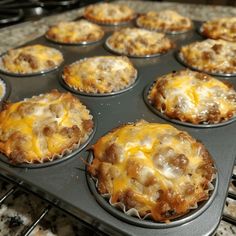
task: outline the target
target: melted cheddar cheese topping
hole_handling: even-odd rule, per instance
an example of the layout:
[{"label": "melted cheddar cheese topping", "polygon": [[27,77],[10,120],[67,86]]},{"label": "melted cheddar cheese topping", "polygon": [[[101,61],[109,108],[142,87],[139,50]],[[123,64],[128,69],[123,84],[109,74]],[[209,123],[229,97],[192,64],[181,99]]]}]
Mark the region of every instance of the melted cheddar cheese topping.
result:
[{"label": "melted cheddar cheese topping", "polygon": [[149,93],[148,98],[155,108],[169,117],[196,124],[203,123],[218,123],[229,119],[236,115],[236,92],[233,87],[218,80],[208,75],[201,73],[188,70],[183,70],[178,72],[165,75],[157,80]]},{"label": "melted cheddar cheese topping", "polygon": [[93,161],[89,168],[90,173],[98,180],[98,189],[101,194],[110,194],[112,203],[121,202],[125,205],[126,210],[134,208],[139,212],[140,216],[151,214],[152,218],[157,221],[164,221],[175,218],[187,212],[199,202],[208,198],[209,184],[212,178],[214,171],[213,162],[209,154],[203,145],[198,142],[185,132],[180,131],[171,126],[166,124],[148,123],[142,121],[135,124],[130,124],[122,126],[112,131],[98,140],[93,147],[94,157]]},{"label": "melted cheddar cheese topping", "polygon": [[106,42],[108,47],[113,51],[123,55],[134,56],[147,56],[151,55],[164,53],[168,51],[173,48],[173,44],[170,39],[166,38],[164,34],[150,31],[149,30],[134,28],[124,28],[114,32],[111,36],[110,36]]},{"label": "melted cheddar cheese topping", "polygon": [[165,10],[158,12],[150,11],[138,17],[137,21],[137,25],[140,27],[151,30],[154,30],[166,32],[183,32],[191,29],[192,27],[192,23],[190,19],[182,16],[176,12],[171,10]]},{"label": "melted cheddar cheese topping", "polygon": [[45,161],[52,161],[53,159],[62,157],[63,155],[77,147],[82,143],[86,141],[92,130],[93,125],[92,118],[85,106],[75,97],[68,93],[61,93],[55,90],[51,92],[18,102],[10,104],[0,113],[0,151],[4,153],[12,162],[19,163],[41,163]]},{"label": "melted cheddar cheese topping", "polygon": [[61,22],[55,26],[51,26],[47,32],[46,33],[46,37],[54,41],[62,43],[79,43],[94,42],[99,40],[104,36],[104,32],[101,27],[98,26],[85,20],[79,20],[81,21],[71,22]]},{"label": "melted cheddar cheese topping", "polygon": [[91,5],[85,8],[84,15],[84,17],[90,20],[100,23],[113,24],[125,22],[132,20],[135,16],[136,15],[134,11],[129,7],[125,5],[122,5],[110,3],[98,3],[100,4]]},{"label": "melted cheddar cheese topping", "polygon": [[223,39],[229,41],[236,42],[236,17],[230,17],[226,18],[222,18],[208,21],[204,23],[203,24],[200,30],[202,34],[203,34],[208,37],[214,39]]},{"label": "melted cheddar cheese topping", "polygon": [[225,74],[230,73],[228,74],[236,73],[236,43],[229,42],[222,40],[218,40],[209,39],[199,42],[195,42],[185,46],[181,47],[180,53],[180,57],[189,65],[199,70],[203,71],[207,73],[220,73]]},{"label": "melted cheddar cheese topping", "polygon": [[0,65],[0,68],[5,71],[20,74],[25,74],[36,73],[50,70],[57,67],[62,63],[63,59],[63,55],[56,49],[41,45],[37,44],[36,45],[32,45],[10,50],[2,57]]},{"label": "melted cheddar cheese topping", "polygon": [[75,89],[83,92],[92,93],[108,93],[121,90],[129,86],[134,83],[137,76],[137,70],[133,66],[130,60],[126,57],[104,56],[94,57],[81,60],[70,65],[65,68],[63,74],[64,81],[71,87]]}]

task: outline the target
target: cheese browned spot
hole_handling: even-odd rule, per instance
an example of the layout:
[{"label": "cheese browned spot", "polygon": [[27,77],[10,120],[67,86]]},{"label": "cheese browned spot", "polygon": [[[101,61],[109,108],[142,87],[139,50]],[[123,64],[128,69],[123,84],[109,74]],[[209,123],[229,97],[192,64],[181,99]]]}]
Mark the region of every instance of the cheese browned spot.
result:
[{"label": "cheese browned spot", "polygon": [[182,16],[176,12],[171,10],[165,10],[163,11],[158,12],[152,11],[150,11],[140,16],[137,20],[137,24],[139,27],[151,30],[154,30],[166,32],[183,32],[191,29],[192,27],[192,22],[189,18]]},{"label": "cheese browned spot", "polygon": [[137,76],[137,70],[133,66],[131,62],[127,57],[105,56],[100,56],[98,57],[94,57],[81,60],[70,65],[65,68],[63,74],[64,81],[71,87],[77,90],[82,92],[93,93],[108,93],[121,90],[129,86],[134,83]]},{"label": "cheese browned spot", "polygon": [[98,179],[98,191],[102,194],[110,194],[112,203],[121,202],[125,205],[126,209],[135,208],[142,217],[149,213],[155,221],[165,221],[173,219],[186,213],[199,202],[209,198],[209,184],[212,180],[215,170],[213,166],[213,160],[203,144],[197,141],[185,132],[176,129],[170,125],[153,123],[137,122],[138,123],[124,125],[115,129],[98,140],[93,147],[94,159],[89,167],[89,171],[94,177]]},{"label": "cheese browned spot", "polygon": [[178,72],[165,75],[157,79],[157,80],[149,92],[148,98],[152,105],[159,111],[163,113],[168,117],[195,124],[204,123],[219,123],[227,120],[236,115],[236,92],[230,84],[222,82],[206,74],[187,70],[183,70]]},{"label": "cheese browned spot", "polygon": [[96,25],[85,20],[79,20],[81,21],[69,22],[61,22],[56,25],[50,27],[48,31],[46,33],[46,37],[54,41],[62,43],[77,43],[94,42],[99,40],[104,36],[104,32],[100,26]]},{"label": "cheese browned spot", "polygon": [[125,5],[116,4],[110,3],[98,3],[100,4],[91,5],[85,8],[84,13],[84,17],[88,19],[89,20],[99,23],[114,24],[120,23],[127,22],[133,19],[136,15],[133,9]]},{"label": "cheese browned spot", "polygon": [[151,31],[143,29],[135,28],[124,28],[114,32],[108,39],[107,42],[107,46],[112,50],[120,54],[131,56],[149,56],[164,53],[170,50],[174,46],[171,40],[167,38],[164,34]]},{"label": "cheese browned spot", "polygon": [[196,69],[209,73],[233,74],[236,73],[236,43],[229,42],[222,40],[218,40],[209,39],[199,42],[195,42],[185,46],[182,46],[180,52],[180,57],[189,65]]},{"label": "cheese browned spot", "polygon": [[92,117],[84,105],[75,97],[68,93],[61,93],[55,90],[54,91],[15,103],[8,104],[0,114],[0,151],[4,153],[12,162],[19,163],[41,163],[45,161],[51,161],[56,158],[61,158],[63,154],[74,149],[87,140],[92,131],[93,127]]},{"label": "cheese browned spot", "polygon": [[226,18],[222,18],[206,21],[208,22],[203,23],[203,24],[200,30],[202,34],[209,38],[216,39],[223,39],[229,41],[236,42],[236,17],[230,17]]},{"label": "cheese browned spot", "polygon": [[10,50],[4,55],[3,56],[0,63],[0,68],[5,71],[20,74],[27,74],[41,72],[46,71],[59,66],[62,62],[63,60],[63,56],[59,50],[49,47],[37,44],[36,45],[32,45]]}]

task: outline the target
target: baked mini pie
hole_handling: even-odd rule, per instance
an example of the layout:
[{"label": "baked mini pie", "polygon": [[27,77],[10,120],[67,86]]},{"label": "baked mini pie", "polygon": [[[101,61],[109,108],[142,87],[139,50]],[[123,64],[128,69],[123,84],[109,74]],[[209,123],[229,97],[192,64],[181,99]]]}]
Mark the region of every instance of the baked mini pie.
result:
[{"label": "baked mini pie", "polygon": [[230,84],[222,82],[209,75],[202,73],[189,70],[183,70],[178,72],[174,72],[163,76],[157,79],[155,83],[150,90],[147,98],[154,108],[168,117],[174,119],[195,124],[213,124],[222,122],[228,120],[236,115],[236,92]]},{"label": "baked mini pie", "polygon": [[160,31],[170,33],[179,33],[187,31],[191,29],[193,25],[191,20],[188,18],[181,15],[174,11],[170,10],[164,10],[159,12],[151,11],[148,12],[139,16],[136,22],[139,27],[147,29],[152,30]]},{"label": "baked mini pie", "polygon": [[92,117],[89,111],[78,99],[69,93],[63,93],[53,90],[53,91],[18,102],[7,104],[0,114],[0,151],[6,155],[11,162],[16,163],[40,163],[48,161],[52,161],[57,158],[61,158],[68,153],[77,148],[87,140],[93,129],[93,124]]},{"label": "baked mini pie", "polygon": [[56,49],[38,44],[34,44],[36,45],[31,45],[15,49],[12,49],[2,56],[0,64],[0,69],[6,72],[17,74],[28,74],[44,72],[57,68],[61,64],[63,60],[63,56],[61,52]]},{"label": "baked mini pie", "polygon": [[123,5],[111,3],[101,3],[97,4],[91,5],[85,8],[84,13],[84,17],[89,20],[99,23],[106,24],[118,24],[127,22],[133,19],[136,15],[133,9],[123,4]]},{"label": "baked mini pie", "polygon": [[128,87],[134,83],[137,77],[137,70],[133,66],[131,62],[127,57],[111,56],[98,56],[84,59],[76,62],[64,68],[63,77],[66,84],[70,87],[78,91],[88,93],[97,93],[102,94],[114,92],[119,91]]},{"label": "baked mini pie", "polygon": [[214,179],[215,171],[212,158],[202,143],[196,140],[187,133],[179,130],[168,124],[148,123],[142,121],[132,124],[124,125],[113,130],[109,133],[99,139],[93,146],[93,162],[89,165],[88,170],[93,177],[97,179],[97,189],[102,196],[109,195],[111,204],[122,203],[125,207],[126,211],[134,209],[138,212],[140,217],[150,216],[156,221],[165,222],[185,214],[191,210],[189,209],[197,208],[198,203],[209,198],[209,190],[212,189],[211,182]]},{"label": "baked mini pie", "polygon": [[228,74],[236,74],[236,43],[229,42],[222,40],[207,39],[200,42],[194,42],[188,45],[181,47],[179,56],[181,60],[189,66],[193,68],[207,73]]},{"label": "baked mini pie", "polygon": [[208,22],[203,23],[200,29],[200,32],[204,35],[209,38],[216,39],[221,39],[229,41],[236,42],[236,17],[230,17],[226,18],[222,18],[206,21]]},{"label": "baked mini pie", "polygon": [[151,31],[145,29],[133,28],[124,28],[114,32],[107,40],[106,44],[109,49],[119,54],[131,56],[136,56],[140,57],[151,56],[164,53],[168,51],[173,48],[173,44],[171,40],[167,38],[164,34]]},{"label": "baked mini pie", "polygon": [[86,20],[78,20],[80,21],[68,22],[61,22],[56,25],[50,27],[48,31],[46,33],[46,37],[49,39],[59,43],[67,43],[72,44],[87,43],[94,42],[98,41],[103,38],[104,34],[104,32],[102,28],[101,27]]}]

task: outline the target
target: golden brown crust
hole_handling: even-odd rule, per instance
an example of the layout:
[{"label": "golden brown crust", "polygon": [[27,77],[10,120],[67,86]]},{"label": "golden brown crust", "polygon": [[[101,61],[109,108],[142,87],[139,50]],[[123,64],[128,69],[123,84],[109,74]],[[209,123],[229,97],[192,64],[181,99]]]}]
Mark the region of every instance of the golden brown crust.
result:
[{"label": "golden brown crust", "polygon": [[136,15],[134,11],[129,7],[125,5],[116,4],[110,3],[98,3],[100,4],[91,5],[85,8],[84,13],[84,17],[92,21],[97,23],[108,24],[118,24],[122,23],[127,22],[135,18]]},{"label": "golden brown crust", "polygon": [[178,33],[185,32],[191,29],[192,29],[193,25],[191,20],[189,18],[181,16],[181,15],[174,11],[170,10],[166,10],[158,12],[150,11],[138,17],[137,21],[136,21],[138,26],[146,29],[160,31],[168,33]]},{"label": "golden brown crust", "polygon": [[2,56],[0,63],[0,68],[7,72],[18,74],[26,74],[37,73],[47,71],[56,68],[61,64],[63,60],[63,56],[60,51],[56,49],[38,44],[34,45],[31,45],[15,49],[12,49]]},{"label": "golden brown crust", "polygon": [[41,163],[47,161],[51,161],[64,155],[70,152],[86,141],[91,133],[93,128],[92,116],[89,113],[85,106],[75,97],[68,93],[61,93],[56,90],[54,90],[49,93],[44,94],[27,99],[19,102],[8,104],[4,107],[4,109],[0,114],[0,151],[4,153],[9,159],[11,161],[15,163]]},{"label": "golden brown crust", "polygon": [[218,40],[208,39],[200,42],[195,42],[185,46],[182,46],[180,50],[180,58],[188,65],[198,70],[208,73],[232,74],[236,74],[236,43],[229,42],[222,40]]},{"label": "golden brown crust", "polygon": [[144,29],[132,28],[124,28],[114,32],[108,39],[106,43],[109,48],[113,51],[122,55],[133,56],[140,56],[142,57],[155,55],[164,53],[168,51],[174,47],[174,45],[171,40],[167,38],[164,34],[150,31]]},{"label": "golden brown crust", "polygon": [[213,166],[213,160],[203,144],[197,141],[185,132],[180,131],[169,125],[153,123],[137,122],[138,123],[124,125],[113,130],[109,133],[99,139],[93,147],[94,159],[88,169],[91,174],[98,180],[97,184],[98,190],[102,195],[107,194],[111,196],[110,200],[112,204],[121,203],[124,205],[126,210],[131,209],[136,209],[141,217],[149,215],[156,221],[167,221],[178,217],[185,214],[200,202],[209,198],[209,189],[210,183],[214,177],[215,170]]},{"label": "golden brown crust", "polygon": [[200,29],[201,33],[205,36],[209,38],[216,39],[221,39],[233,42],[236,42],[236,17],[230,17],[226,18],[222,18],[208,21],[204,23],[203,24]]},{"label": "golden brown crust", "polygon": [[170,118],[176,119],[181,121],[188,122],[195,124],[214,124],[229,120],[231,118],[236,115],[236,92],[231,85],[226,84],[208,75],[201,73],[188,70],[183,70],[178,72],[165,75],[159,78],[155,83],[151,89],[148,96],[149,101],[156,109]]},{"label": "golden brown crust", "polygon": [[79,20],[81,21],[69,22],[61,22],[56,25],[50,27],[48,31],[46,32],[46,36],[47,38],[56,42],[63,43],[75,44],[84,43],[88,43],[95,42],[101,40],[104,35],[104,33],[103,29],[99,26],[89,22],[85,20]]},{"label": "golden brown crust", "polygon": [[128,87],[134,83],[137,76],[137,70],[133,66],[131,62],[127,57],[109,56],[101,56],[97,57],[93,57],[84,59],[76,62],[70,65],[65,67],[63,73],[63,78],[66,83],[71,87],[81,92],[92,93],[99,93],[101,94],[115,92],[124,89]]}]

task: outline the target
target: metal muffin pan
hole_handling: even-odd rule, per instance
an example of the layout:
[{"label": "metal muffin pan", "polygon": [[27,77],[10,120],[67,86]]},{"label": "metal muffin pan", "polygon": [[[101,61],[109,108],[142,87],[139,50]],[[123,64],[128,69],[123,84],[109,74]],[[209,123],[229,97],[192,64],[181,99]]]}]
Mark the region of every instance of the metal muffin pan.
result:
[{"label": "metal muffin pan", "polygon": [[171,118],[167,116],[163,113],[155,108],[148,99],[148,96],[151,89],[155,82],[153,82],[147,86],[144,90],[143,97],[146,104],[150,109],[152,111],[159,116],[164,119],[168,121],[173,123],[187,126],[191,127],[202,128],[211,128],[218,127],[222,126],[227,125],[235,121],[236,121],[236,116],[226,121],[221,121],[223,122],[213,124],[207,123],[194,124],[189,122],[185,122],[180,120]]},{"label": "metal muffin pan", "polygon": [[[236,151],[235,139],[236,133],[236,122],[221,127],[200,129],[198,128],[179,125],[165,120],[153,113],[146,105],[143,98],[143,92],[144,88],[159,77],[172,71],[183,69],[183,65],[175,59],[173,51],[155,58],[131,58],[131,60],[139,72],[139,79],[136,85],[128,91],[117,95],[100,97],[76,95],[93,113],[93,115],[97,120],[97,129],[91,141],[88,146],[92,145],[103,135],[108,132],[113,128],[125,123],[144,119],[150,122],[168,123],[181,130],[186,131],[195,138],[202,141],[211,154],[215,162],[218,173],[218,187],[214,198],[209,206],[194,219],[187,221],[179,226],[156,228],[148,228],[132,224],[122,220],[111,214],[97,202],[87,183],[86,176],[86,159],[88,155],[85,149],[66,161],[57,164],[42,168],[26,168],[14,167],[4,162],[0,161],[0,173],[16,182],[23,181],[23,185],[52,202],[57,200],[58,206],[62,208],[97,228],[111,235],[133,235],[137,236],[170,235],[208,235],[213,233],[216,229],[220,220],[234,163]],[[67,91],[60,83],[58,79],[62,74],[63,66],[83,58],[92,56],[111,55],[104,47],[104,41],[112,32],[108,32],[102,41],[92,45],[82,46],[72,46],[60,45],[50,42],[43,36],[29,43],[32,44],[39,43],[60,49],[64,56],[64,62],[58,69],[46,74],[28,77],[23,78],[4,74],[0,75],[11,84],[12,90],[10,97],[12,102],[50,91],[52,89],[57,89],[60,91]],[[184,34],[169,36],[175,42],[178,47],[185,44],[202,39],[200,35],[193,31]],[[232,77],[228,80],[236,86],[236,77]]]},{"label": "metal muffin pan", "polygon": [[[217,192],[218,186],[218,173],[216,173],[216,177],[212,182],[214,189],[210,191],[209,192],[209,199],[205,201],[198,203],[198,207],[195,209],[190,210],[189,212],[184,215],[172,220],[168,223],[156,222],[151,219],[147,218],[148,219],[140,219],[134,216],[130,216],[125,214],[125,213],[118,209],[110,205],[107,199],[106,199],[100,195],[96,187],[96,183],[93,177],[90,176],[88,172],[86,174],[88,184],[91,191],[100,205],[109,212],[116,217],[128,223],[142,227],[149,228],[159,229],[163,228],[174,227],[179,226],[192,220],[193,220],[205,211],[211,204]],[[90,151],[88,157],[88,163],[91,163],[93,159],[93,153],[94,152]]]}]

